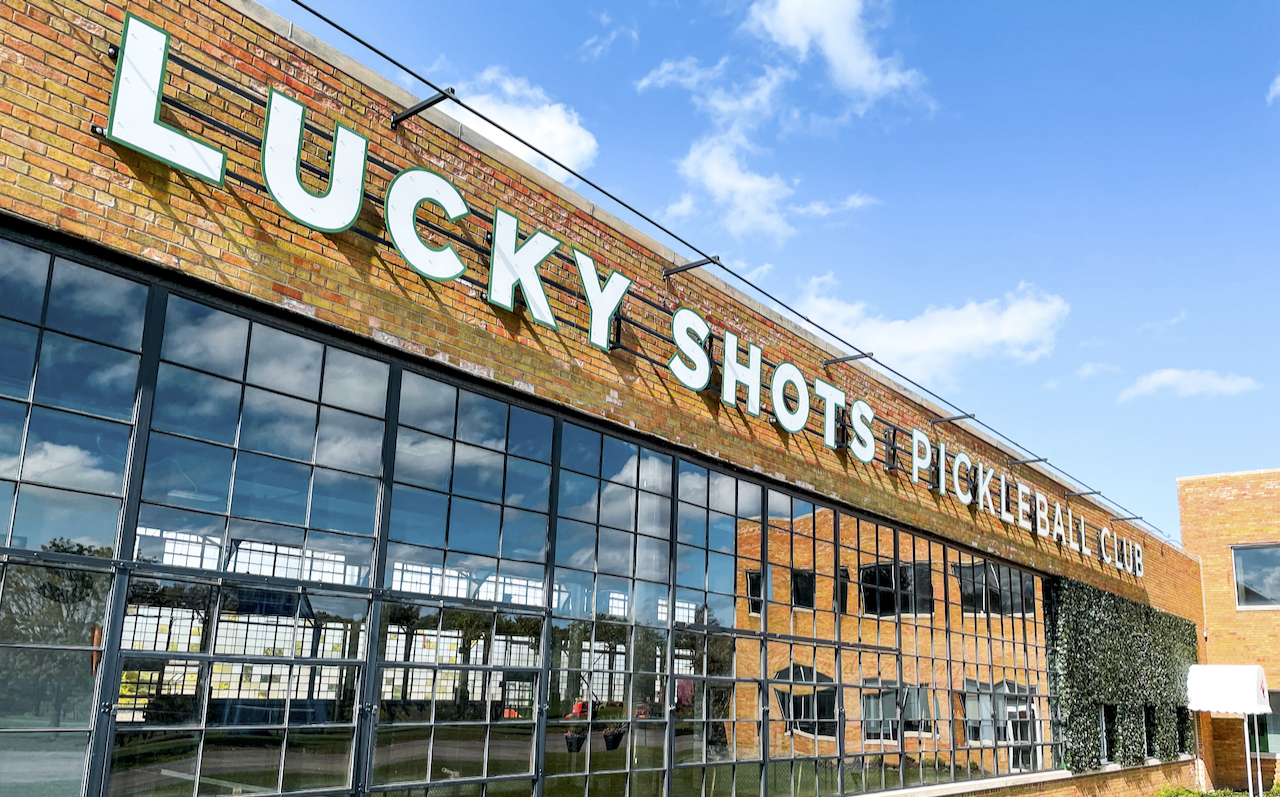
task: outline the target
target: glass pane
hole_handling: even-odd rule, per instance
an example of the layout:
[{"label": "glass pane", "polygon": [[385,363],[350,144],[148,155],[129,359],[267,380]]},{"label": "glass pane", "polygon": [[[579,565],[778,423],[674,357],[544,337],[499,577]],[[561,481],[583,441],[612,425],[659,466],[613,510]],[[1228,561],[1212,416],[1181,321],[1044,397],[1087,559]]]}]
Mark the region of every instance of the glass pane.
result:
[{"label": "glass pane", "polygon": [[679,464],[679,500],[703,506],[707,504],[707,469],[682,461]]},{"label": "glass pane", "polygon": [[396,485],[392,493],[389,535],[391,539],[442,548],[445,546],[445,533],[449,498],[443,494],[402,485]]},{"label": "glass pane", "polygon": [[561,470],[558,498],[558,512],[560,516],[595,524],[597,517],[599,481],[594,478],[579,475],[566,470]]},{"label": "glass pane", "polygon": [[50,263],[50,255],[11,241],[0,240],[0,314],[35,323],[40,320]]},{"label": "glass pane", "polygon": [[481,725],[439,726],[435,728],[432,756],[431,778],[443,781],[459,777],[478,777],[483,775],[484,757],[485,727]]},{"label": "glass pane", "polygon": [[148,291],[146,286],[75,263],[57,257],[54,267],[45,322],[47,326],[83,337],[136,351],[140,348]]},{"label": "glass pane", "polygon": [[562,437],[560,459],[562,467],[595,476],[600,474],[601,434],[567,423],[562,426]]},{"label": "glass pane", "polygon": [[146,500],[215,512],[226,512],[231,475],[233,450],[157,433],[153,433],[149,441],[143,487],[143,496]]},{"label": "glass pane", "polygon": [[497,506],[455,497],[452,501],[449,525],[449,549],[496,556],[498,551],[498,541],[501,510]]},{"label": "glass pane", "polygon": [[707,588],[712,591],[725,594],[732,594],[734,590],[735,571],[733,557],[713,552],[708,554],[707,577]]},{"label": "glass pane", "polygon": [[640,486],[643,490],[662,495],[670,495],[671,489],[671,475],[672,461],[669,456],[650,451],[645,449],[642,453],[640,468]]},{"label": "glass pane", "polygon": [[545,562],[546,557],[548,521],[546,515],[509,508],[504,510],[501,543],[501,557],[535,562]]},{"label": "glass pane", "polygon": [[390,589],[427,594],[441,594],[443,590],[443,552],[439,550],[392,542],[388,544],[387,562],[384,583]]},{"label": "glass pane", "polygon": [[594,526],[565,520],[557,522],[556,533],[556,548],[555,557],[556,563],[584,570],[595,570],[596,530]]},{"label": "glass pane", "polygon": [[496,452],[460,443],[455,448],[452,493],[496,503],[502,501],[504,456]]},{"label": "glass pane", "polygon": [[109,557],[113,554],[121,503],[119,499],[95,496],[30,485],[22,485],[19,490],[10,543],[11,547],[103,557]]},{"label": "glass pane", "polygon": [[505,490],[505,504],[547,513],[549,506],[550,480],[551,470],[549,466],[508,456]]},{"label": "glass pane", "polygon": [[248,382],[314,401],[318,398],[320,385],[321,361],[323,346],[319,343],[279,330],[255,323],[252,329],[246,378]]},{"label": "glass pane", "polygon": [[609,482],[602,482],[599,523],[616,528],[632,532],[635,528],[637,490]]},{"label": "glass pane", "polygon": [[637,540],[636,571],[636,577],[656,581],[667,581],[669,577],[669,541],[643,536],[639,536]]},{"label": "glass pane", "polygon": [[736,479],[728,475],[712,471],[709,476],[710,480],[709,487],[709,508],[731,515],[735,513],[736,493]]},{"label": "glass pane", "polygon": [[229,524],[228,558],[226,567],[227,571],[285,578],[301,578],[304,536],[302,529],[263,523],[232,519]]},{"label": "glass pane", "polygon": [[704,509],[687,504],[682,501],[678,505],[678,538],[681,542],[706,548],[707,542],[707,513]]},{"label": "glass pane", "polygon": [[511,407],[509,421],[508,444],[507,452],[511,454],[549,464],[551,459],[554,422],[552,418],[518,407]]},{"label": "glass pane", "polygon": [[307,657],[334,658],[354,658],[362,655],[365,633],[365,624],[368,612],[368,601],[361,598],[349,598],[312,594],[305,594],[300,604],[300,628],[297,655]]},{"label": "glass pane", "polygon": [[308,402],[253,388],[245,390],[239,447],[307,461],[311,460],[316,431],[316,406]]},{"label": "glass pane", "polygon": [[592,574],[557,567],[555,571],[555,580],[553,598],[553,610],[556,615],[585,619],[592,618],[594,611],[594,579]]},{"label": "glass pane", "polygon": [[632,575],[634,535],[630,533],[603,528],[599,532],[598,572],[628,577]]},{"label": "glass pane", "polygon": [[37,328],[16,323],[5,319],[0,319],[0,395],[25,399],[29,396],[35,363],[38,338]]},{"label": "glass pane", "polygon": [[323,729],[299,729],[290,731],[286,742],[282,788],[286,791],[347,786],[350,779],[349,772],[354,729],[329,728]]},{"label": "glass pane", "polygon": [[329,347],[326,356],[322,399],[325,403],[379,417],[384,416],[389,368],[388,364],[339,349]]},{"label": "glass pane", "polygon": [[67,733],[25,733],[0,735],[0,797],[80,797],[82,784],[82,776],[88,744],[88,733],[71,732]]},{"label": "glass pane", "polygon": [[242,452],[238,457],[231,510],[233,514],[260,519],[301,525],[305,520],[310,472],[309,466]]},{"label": "glass pane", "polygon": [[670,538],[671,520],[670,499],[642,492],[639,496],[638,503],[638,516],[637,529],[640,533],[665,539]]},{"label": "glass pane", "polygon": [[0,400],[0,478],[16,479],[19,473],[20,455],[27,414],[27,405],[22,403]]},{"label": "glass pane", "polygon": [[206,647],[215,597],[214,589],[207,585],[175,581],[165,581],[143,578],[134,578],[129,583],[128,602],[123,630],[121,648],[125,650],[200,652]]},{"label": "glass pane", "polygon": [[416,431],[402,426],[398,431],[396,449],[395,480],[443,491],[448,490],[452,465],[452,441]]},{"label": "glass pane", "polygon": [[141,658],[127,658],[123,661],[116,719],[117,724],[135,724],[155,726],[193,725],[199,723],[208,679],[208,665],[196,661]]},{"label": "glass pane", "polygon": [[399,419],[400,423],[448,437],[453,437],[457,391],[454,387],[405,370],[402,379]]},{"label": "glass pane", "polygon": [[92,714],[92,701],[97,653],[89,651],[69,651],[32,648],[0,648],[0,729],[88,728]]},{"label": "glass pane", "polygon": [[111,575],[64,568],[52,568],[10,564],[5,569],[3,592],[0,602],[0,641],[10,643],[81,646],[101,646],[104,616]]},{"label": "glass pane", "polygon": [[704,587],[704,580],[706,573],[706,553],[703,549],[687,546],[682,544],[677,546],[677,585],[700,589]]},{"label": "glass pane", "polygon": [[253,730],[249,731],[206,731],[200,769],[199,795],[242,794],[276,790],[280,767],[281,749],[284,733],[280,731]]},{"label": "glass pane", "polygon": [[294,683],[291,696],[289,721],[291,725],[317,725],[335,723],[350,723],[353,718],[358,686],[357,667],[322,666],[300,666],[294,668]]},{"label": "glass pane", "polygon": [[249,322],[245,319],[222,312],[174,295],[170,295],[167,308],[164,338],[161,355],[165,359],[238,380],[243,378]]},{"label": "glass pane", "polygon": [[133,415],[139,359],[138,355],[49,332],[44,336],[41,348],[34,397],[35,401],[128,421]]},{"label": "glass pane", "polygon": [[1266,606],[1280,604],[1280,546],[1265,546],[1267,547],[1239,548],[1233,550],[1235,577],[1237,588],[1237,604],[1243,606]]},{"label": "glass pane", "polygon": [[[293,653],[294,621],[300,598],[296,593],[245,587],[225,587],[223,591],[213,652],[220,654],[263,656],[287,656]],[[213,674],[230,672],[226,668],[239,665],[218,665]],[[226,697],[236,697],[233,692]],[[220,694],[215,688],[214,695]],[[282,681],[280,688],[285,689]]]},{"label": "glass pane", "polygon": [[708,528],[708,548],[728,554],[733,554],[735,550],[735,543],[737,524],[732,516],[712,512],[709,517]]},{"label": "glass pane", "polygon": [[152,420],[152,427],[230,445],[234,443],[240,406],[240,384],[165,363],[161,363],[159,371]]},{"label": "glass pane", "polygon": [[215,662],[212,666],[210,696],[206,719],[208,726],[280,725],[285,721],[285,698],[288,692],[290,666],[282,664],[248,664]]},{"label": "glass pane", "polygon": [[373,544],[372,539],[316,531],[308,533],[302,579],[325,583],[342,584],[352,586],[368,586]]},{"label": "glass pane", "polygon": [[321,409],[319,430],[316,448],[316,463],[370,475],[380,474],[383,442],[383,423],[377,420],[331,408],[325,407]]},{"label": "glass pane", "polygon": [[501,575],[498,580],[493,600],[511,604],[542,607],[544,603],[544,586],[545,569],[542,564],[506,560],[501,563]]},{"label": "glass pane", "polygon": [[639,455],[639,450],[637,445],[606,436],[603,439],[601,474],[604,478],[616,483],[634,487],[637,483]]},{"label": "glass pane", "polygon": [[452,551],[446,555],[445,575],[442,593],[448,596],[487,600],[494,600],[496,564],[498,560],[488,557]]},{"label": "glass pane", "polygon": [[130,435],[128,426],[36,407],[31,412],[21,478],[70,488],[118,495],[122,488]]},{"label": "glass pane", "polygon": [[497,400],[463,390],[458,393],[458,412],[457,439],[501,451],[506,449],[507,405]]},{"label": "glass pane", "polygon": [[374,784],[385,784],[426,780],[431,738],[432,727],[395,726],[378,728],[376,732],[372,779]]},{"label": "glass pane", "polygon": [[12,514],[17,485],[12,482],[0,481],[0,540],[8,541],[8,521]]},{"label": "glass pane", "polygon": [[376,479],[348,474],[317,468],[314,473],[314,480],[309,524],[313,527],[365,535],[374,534],[379,484]]},{"label": "glass pane", "polygon": [[743,481],[738,481],[738,502],[737,512],[738,516],[744,518],[758,518],[760,514],[761,489],[759,485]]},{"label": "glass pane", "polygon": [[112,751],[108,790],[110,797],[190,797],[193,791],[201,732],[125,731],[116,733]]},{"label": "glass pane", "polygon": [[533,742],[535,727],[531,724],[520,723],[495,725],[490,728],[487,761],[487,775],[492,776],[530,773],[532,769]]}]

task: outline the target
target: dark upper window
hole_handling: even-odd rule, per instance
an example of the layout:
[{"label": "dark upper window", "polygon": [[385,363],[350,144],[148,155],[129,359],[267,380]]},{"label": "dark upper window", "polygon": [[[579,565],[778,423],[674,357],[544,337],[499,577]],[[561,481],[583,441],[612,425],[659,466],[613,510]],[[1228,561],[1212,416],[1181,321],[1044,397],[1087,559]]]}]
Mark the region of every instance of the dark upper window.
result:
[{"label": "dark upper window", "polygon": [[1280,606],[1280,545],[1264,546],[1233,549],[1234,567],[1236,585],[1237,607]]},{"label": "dark upper window", "polygon": [[1009,567],[988,562],[976,562],[972,564],[953,566],[953,572],[960,582],[961,605],[965,612],[1007,615],[1034,614],[1035,597],[1034,576]]},{"label": "dark upper window", "polygon": [[1105,705],[1100,708],[1102,743],[1101,759],[1103,763],[1112,762],[1117,751],[1117,707],[1113,705]]},{"label": "dark upper window", "polygon": [[904,614],[931,614],[933,609],[932,580],[928,563],[907,563],[896,565],[888,561],[865,566],[860,569],[860,588],[862,596],[864,614],[879,616],[893,616],[897,610]]},{"label": "dark upper window", "polygon": [[851,613],[849,601],[850,593],[850,583],[852,579],[849,568],[845,567],[839,567],[838,591],[839,611],[845,614]]},{"label": "dark upper window", "polygon": [[810,570],[792,570],[791,579],[792,605],[796,607],[803,608],[814,608],[816,604],[815,595],[815,572]]}]

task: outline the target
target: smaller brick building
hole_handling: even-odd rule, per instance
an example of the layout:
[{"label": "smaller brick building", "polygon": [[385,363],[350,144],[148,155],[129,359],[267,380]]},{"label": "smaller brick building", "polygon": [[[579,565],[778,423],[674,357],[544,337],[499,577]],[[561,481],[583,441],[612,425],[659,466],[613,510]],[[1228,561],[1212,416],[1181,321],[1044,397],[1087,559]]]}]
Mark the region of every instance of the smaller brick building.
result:
[{"label": "smaller brick building", "polygon": [[[1280,713],[1280,517],[1280,468],[1233,473],[1186,477],[1177,480],[1184,551],[1200,560],[1204,601],[1203,647],[1209,664],[1259,664],[1266,672],[1274,712]],[[1245,787],[1241,718],[1222,715],[1213,717],[1211,745],[1213,753],[1210,775],[1216,787]],[[1261,732],[1252,747],[1263,756],[1264,786],[1269,787],[1275,781],[1276,762],[1280,755],[1280,715],[1259,718]]]}]

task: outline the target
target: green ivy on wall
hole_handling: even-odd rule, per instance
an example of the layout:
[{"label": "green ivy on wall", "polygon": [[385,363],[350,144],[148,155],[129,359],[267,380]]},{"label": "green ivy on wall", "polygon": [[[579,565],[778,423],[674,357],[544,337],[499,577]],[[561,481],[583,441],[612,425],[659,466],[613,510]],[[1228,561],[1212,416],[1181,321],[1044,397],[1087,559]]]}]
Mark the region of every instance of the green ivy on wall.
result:
[{"label": "green ivy on wall", "polygon": [[1046,640],[1051,694],[1055,697],[1057,733],[1062,743],[1062,765],[1074,772],[1093,770],[1101,766],[1102,748],[1101,706],[1116,706],[1115,749],[1111,761],[1125,766],[1140,764],[1146,757],[1147,706],[1153,707],[1153,756],[1167,762],[1178,757],[1179,724],[1187,721],[1176,709],[1186,705],[1186,679],[1189,666],[1197,661],[1197,632],[1193,622],[1069,579],[1054,577],[1045,579]]}]

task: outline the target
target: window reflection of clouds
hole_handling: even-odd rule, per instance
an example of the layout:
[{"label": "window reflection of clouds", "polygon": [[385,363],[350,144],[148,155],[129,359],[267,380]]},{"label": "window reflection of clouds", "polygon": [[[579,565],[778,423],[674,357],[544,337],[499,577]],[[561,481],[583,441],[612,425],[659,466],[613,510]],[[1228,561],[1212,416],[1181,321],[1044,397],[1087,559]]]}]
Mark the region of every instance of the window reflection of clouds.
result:
[{"label": "window reflection of clouds", "polygon": [[402,427],[398,431],[396,448],[395,479],[418,486],[447,491],[452,470],[452,441]]},{"label": "window reflection of clouds", "polygon": [[591,523],[595,523],[597,516],[599,483],[596,479],[583,476],[562,470],[560,476],[559,502],[558,509],[560,516]]},{"label": "window reflection of clouds", "polygon": [[35,366],[38,332],[36,328],[6,320],[0,318],[0,395],[24,399],[28,397],[31,387],[31,381]]},{"label": "window reflection of clouds", "polygon": [[132,418],[139,360],[138,355],[48,332],[42,341],[34,395],[36,401],[123,420]]},{"label": "window reflection of clouds", "polygon": [[381,421],[324,406],[321,410],[316,449],[316,463],[372,475],[380,473],[383,436],[383,425]]},{"label": "window reflection of clouds", "polygon": [[0,478],[17,478],[19,468],[21,447],[28,407],[22,403],[0,400]]},{"label": "window reflection of clouds", "polygon": [[136,351],[140,348],[148,290],[146,286],[59,258],[54,265],[45,322],[49,327]]},{"label": "window reflection of clouds", "polygon": [[509,505],[544,512],[548,511],[550,492],[550,480],[551,470],[548,466],[512,457],[507,459],[507,469],[504,502]]},{"label": "window reflection of clouds", "polygon": [[503,489],[503,474],[504,458],[503,454],[458,442],[455,447],[452,490],[454,494],[495,502],[501,501]]},{"label": "window reflection of clouds", "polygon": [[437,434],[448,436],[453,436],[457,389],[453,387],[405,370],[402,380],[399,419],[400,423]]},{"label": "window reflection of clouds", "polygon": [[501,451],[506,449],[507,404],[494,399],[466,391],[459,391],[458,400],[458,414],[457,439],[489,448]]},{"label": "window reflection of clouds", "polygon": [[330,347],[327,351],[324,372],[324,381],[322,399],[324,403],[367,414],[382,417],[385,411],[386,395],[389,367],[386,363],[377,361],[342,350]]},{"label": "window reflection of clouds", "polygon": [[162,358],[239,380],[243,377],[249,322],[245,319],[201,305],[178,296],[171,296],[168,301],[162,351]]},{"label": "window reflection of clouds", "polygon": [[247,449],[310,461],[316,430],[316,406],[308,402],[251,387],[246,389],[241,423],[240,446]]},{"label": "window reflection of clouds", "polygon": [[49,254],[9,241],[0,240],[0,314],[34,323],[39,321],[44,298],[44,290],[50,266]]},{"label": "window reflection of clouds", "polygon": [[314,401],[318,399],[320,385],[322,344],[259,324],[254,324],[251,337],[247,375],[248,382]]},{"label": "window reflection of clouds", "polygon": [[1280,605],[1280,547],[1269,546],[1253,548],[1238,548],[1233,551],[1237,584],[1237,601],[1239,605]]},{"label": "window reflection of clouds", "polygon": [[[114,545],[121,503],[119,499],[76,493],[28,484],[19,487],[10,545],[14,547],[41,550],[58,550],[97,556],[104,550],[109,554]],[[66,540],[69,544],[53,544],[58,539]]]},{"label": "window reflection of clouds", "polygon": [[35,407],[32,411],[25,454],[22,467],[22,478],[59,486],[119,495],[122,487],[130,430],[126,426]]},{"label": "window reflection of clouds", "polygon": [[233,452],[228,449],[153,432],[148,443],[146,468],[144,473],[143,496],[147,500],[194,509],[219,512],[226,511],[231,475]]},{"label": "window reflection of clouds", "polygon": [[161,363],[159,370],[152,419],[152,427],[231,445],[235,440],[240,409],[240,384],[165,363]]}]

